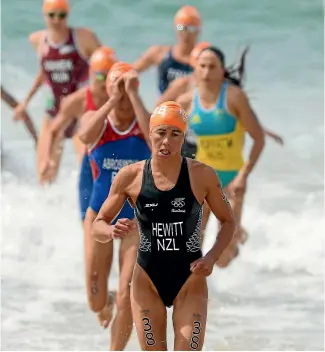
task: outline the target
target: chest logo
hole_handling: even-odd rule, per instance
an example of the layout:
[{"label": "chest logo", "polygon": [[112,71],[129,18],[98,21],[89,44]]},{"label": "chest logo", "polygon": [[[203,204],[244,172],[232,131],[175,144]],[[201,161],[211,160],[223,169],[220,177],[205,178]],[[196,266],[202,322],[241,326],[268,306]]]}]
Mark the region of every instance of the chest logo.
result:
[{"label": "chest logo", "polygon": [[158,203],[151,203],[149,204],[145,204],[145,208],[150,208],[159,206],[158,205]]},{"label": "chest logo", "polygon": [[59,51],[61,55],[66,55],[71,53],[75,51],[75,50],[74,46],[70,45],[66,45],[62,47],[62,49],[61,47]]},{"label": "chest logo", "polygon": [[185,205],[185,198],[175,198],[171,203],[173,207],[178,208],[183,208]]},{"label": "chest logo", "polygon": [[214,111],[214,115],[219,118],[222,117],[224,117],[225,116],[227,112],[223,109],[217,109]]},{"label": "chest logo", "polygon": [[200,116],[197,114],[196,115],[195,114],[191,120],[191,123],[196,124],[200,124],[201,122]]}]

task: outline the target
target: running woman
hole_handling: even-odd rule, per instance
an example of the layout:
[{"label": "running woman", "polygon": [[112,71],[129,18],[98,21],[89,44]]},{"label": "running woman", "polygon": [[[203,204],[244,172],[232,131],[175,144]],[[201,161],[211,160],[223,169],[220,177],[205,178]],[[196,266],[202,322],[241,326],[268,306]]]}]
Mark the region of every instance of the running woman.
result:
[{"label": "running woman", "polygon": [[[149,114],[144,107],[138,93],[139,78],[130,64],[118,62],[112,66],[107,77],[107,92],[110,98],[99,110],[86,113],[82,119],[79,134],[81,141],[87,145],[94,181],[90,201],[85,220],[86,241],[86,276],[88,299],[91,309],[98,313],[104,327],[108,326],[110,318],[102,312],[108,302],[107,291],[107,282],[111,267],[113,251],[113,244],[95,246],[90,234],[90,228],[108,194],[115,175],[124,166],[148,158],[151,153],[146,141],[148,137],[149,123]],[[119,252],[120,273],[118,290],[116,296],[116,305],[117,311],[112,325],[110,350],[124,350],[131,333],[133,322],[130,304],[130,283],[137,252],[138,236],[135,234],[122,239]],[[129,204],[125,203],[114,221],[123,218],[134,219],[134,213]]]},{"label": "running woman", "polygon": [[[160,94],[163,94],[169,86],[175,79],[189,75],[193,72],[193,68],[190,62],[190,55],[197,42],[201,29],[201,17],[197,9],[194,7],[186,5],[180,8],[174,18],[174,25],[177,40],[175,45],[155,45],[149,48],[133,65],[138,72],[142,72],[148,69],[152,66],[158,66],[158,80]],[[189,157],[193,157],[193,151],[195,151],[195,145],[189,134],[186,138],[183,148],[183,154]]]},{"label": "running woman", "polygon": [[[159,105],[164,102],[174,100],[176,101],[179,96],[186,93],[194,87],[196,83],[195,78],[192,71],[191,73],[185,76],[179,77],[175,79],[169,84],[167,89],[163,93],[158,100],[157,105]],[[193,70],[195,66],[197,58],[202,49],[209,47],[211,44],[208,42],[201,42],[197,44],[192,50],[190,56],[189,63]]]},{"label": "running woman", "polygon": [[[235,222],[231,208],[222,190],[218,176],[212,168],[200,162],[182,157],[181,150],[187,127],[187,117],[182,107],[174,102],[165,102],[155,109],[150,120],[150,139],[152,147],[152,158],[123,168],[116,176],[109,193],[93,225],[92,232],[94,239],[104,246],[112,240],[120,238],[124,240],[131,235],[134,225],[129,219],[119,219],[114,226],[113,221],[127,199],[134,208],[140,232],[140,241],[137,260],[133,274],[131,292],[132,310],[138,337],[142,350],[167,350],[166,331],[167,320],[166,307],[173,306],[174,350],[202,350],[205,335],[208,295],[206,277],[211,274],[215,263],[232,239],[235,227]],[[221,225],[215,244],[203,258],[200,243],[200,234],[204,200],[208,203],[212,211],[219,220]],[[105,275],[102,268],[98,276]]]},{"label": "running woman", "polygon": [[[89,76],[90,80],[90,84],[86,87],[81,88],[64,99],[61,104],[59,112],[50,127],[48,137],[44,146],[44,162],[42,174],[50,173],[51,159],[53,152],[53,145],[57,135],[61,134],[66,128],[75,118],[80,119],[83,114],[88,111],[94,111],[98,109],[107,102],[108,98],[106,87],[106,78],[109,71],[112,66],[117,60],[114,52],[110,47],[102,46],[95,50],[90,59]],[[80,142],[81,144],[79,159],[81,163],[78,186],[79,190],[79,203],[81,219],[83,223],[87,211],[92,191],[93,181],[88,155],[84,144]]]},{"label": "running woman", "polygon": [[[37,143],[37,133],[35,129],[34,125],[31,119],[27,113],[25,113],[20,116],[20,120],[23,120],[26,127],[34,141],[36,147]],[[9,106],[13,109],[15,109],[19,104],[13,96],[4,89],[1,84],[1,100],[4,100],[8,106]]]},{"label": "running woman", "polygon": [[[43,0],[43,13],[46,24],[46,29],[35,32],[30,35],[29,39],[39,57],[41,67],[33,86],[26,98],[15,110],[16,119],[26,111],[29,101],[45,81],[49,94],[47,102],[46,112],[40,133],[37,151],[37,166],[38,178],[40,183],[49,182],[53,181],[57,173],[62,152],[63,145],[62,136],[59,136],[55,142],[55,146],[52,158],[55,163],[52,174],[49,180],[41,174],[40,170],[44,161],[44,144],[47,137],[51,122],[55,117],[59,111],[61,99],[72,93],[88,80],[88,60],[94,51],[101,45],[93,32],[85,28],[72,28],[68,26],[67,20],[70,12],[70,8],[68,0]],[[65,137],[70,137],[73,135],[75,122],[73,122],[65,132]]]},{"label": "running woman", "polygon": [[[255,117],[246,95],[240,87],[241,83],[236,77],[236,72],[229,72],[225,66],[225,56],[220,50],[214,47],[209,47],[202,50],[198,58],[195,68],[195,74],[197,87],[181,96],[178,101],[189,114],[189,125],[197,137],[198,147],[196,159],[211,166],[219,176],[221,183],[229,198],[238,226],[232,243],[217,264],[222,267],[228,265],[232,258],[238,254],[238,245],[246,240],[247,234],[241,226],[241,218],[245,193],[248,179],[256,164],[264,148],[264,131]],[[251,136],[253,143],[248,159],[245,163],[243,157],[244,140],[246,131]],[[202,227],[205,229],[210,211],[206,206]]]},{"label": "running woman", "polygon": [[[161,96],[158,101],[157,105],[165,101],[172,100],[176,100],[183,94],[189,91],[193,90],[196,84],[194,73],[186,76],[175,79],[169,86]],[[212,45],[208,42],[201,42],[195,46],[191,53],[190,58],[190,63],[194,68],[196,64],[197,59],[201,51]],[[283,138],[274,132],[268,129],[263,128],[265,135],[273,139],[277,144],[284,145]],[[246,48],[241,57],[240,61],[243,63],[238,66],[244,65],[245,55],[248,53]],[[196,144],[193,136],[192,145]],[[253,112],[256,118],[257,117],[254,111]]]}]

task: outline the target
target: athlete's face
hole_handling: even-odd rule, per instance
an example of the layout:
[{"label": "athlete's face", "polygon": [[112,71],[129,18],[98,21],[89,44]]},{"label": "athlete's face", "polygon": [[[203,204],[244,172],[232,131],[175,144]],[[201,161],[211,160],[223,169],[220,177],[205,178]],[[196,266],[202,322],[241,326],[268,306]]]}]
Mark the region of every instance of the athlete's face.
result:
[{"label": "athlete's face", "polygon": [[63,10],[52,10],[54,11],[49,11],[43,15],[45,16],[45,21],[48,28],[56,30],[60,30],[66,28],[67,26],[67,21],[68,15],[67,11]]},{"label": "athlete's face", "polygon": [[200,31],[200,29],[198,26],[190,25],[177,24],[175,30],[176,28],[176,33],[178,41],[194,47],[194,46],[197,42]]},{"label": "athlete's face", "polygon": [[223,80],[224,76],[224,68],[222,63],[213,51],[206,50],[202,51],[197,60],[195,68],[195,76],[198,82],[218,82]]},{"label": "athlete's face", "polygon": [[175,127],[163,125],[164,126],[159,126],[154,128],[150,133],[150,138],[152,146],[152,151],[153,155],[163,158],[178,155],[181,153],[182,144],[184,143],[184,133],[179,129]]}]

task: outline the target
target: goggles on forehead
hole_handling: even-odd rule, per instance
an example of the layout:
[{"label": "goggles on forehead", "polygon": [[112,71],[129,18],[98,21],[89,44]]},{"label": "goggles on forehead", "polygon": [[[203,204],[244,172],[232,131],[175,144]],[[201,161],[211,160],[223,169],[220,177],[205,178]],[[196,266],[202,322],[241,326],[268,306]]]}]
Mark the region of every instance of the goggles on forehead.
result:
[{"label": "goggles on forehead", "polygon": [[198,26],[190,25],[177,24],[176,27],[177,31],[186,31],[190,33],[197,33],[199,31],[199,27]]}]

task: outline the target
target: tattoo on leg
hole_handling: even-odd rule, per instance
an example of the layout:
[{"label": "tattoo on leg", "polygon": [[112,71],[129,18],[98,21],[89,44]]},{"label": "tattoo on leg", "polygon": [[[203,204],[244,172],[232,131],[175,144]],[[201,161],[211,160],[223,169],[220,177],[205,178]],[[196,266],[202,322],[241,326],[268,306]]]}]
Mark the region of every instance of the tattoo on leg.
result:
[{"label": "tattoo on leg", "polygon": [[98,279],[98,275],[95,271],[91,277],[91,293],[94,295],[96,295],[99,291],[97,284]]},{"label": "tattoo on leg", "polygon": [[145,317],[141,319],[144,323],[144,331],[146,340],[146,344],[149,346],[153,346],[155,345],[155,341],[154,336],[152,332],[152,327],[150,321],[150,319],[146,317]]},{"label": "tattoo on leg", "polygon": [[191,336],[190,348],[193,350],[197,350],[199,346],[200,335],[201,331],[201,324],[200,320],[201,316],[200,314],[193,314],[194,319],[196,319],[193,323],[192,338]]}]

